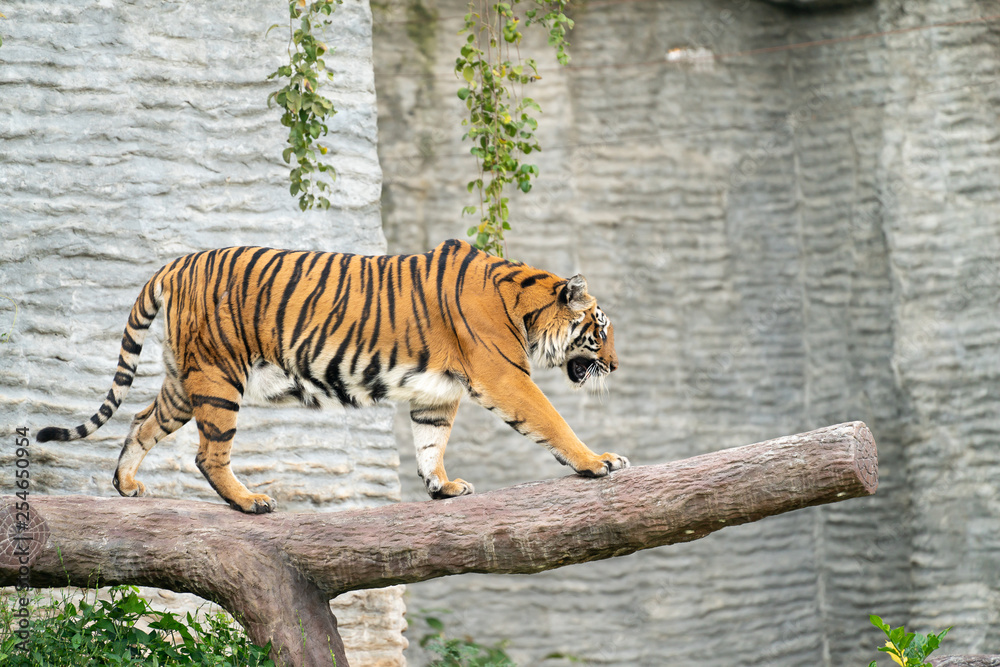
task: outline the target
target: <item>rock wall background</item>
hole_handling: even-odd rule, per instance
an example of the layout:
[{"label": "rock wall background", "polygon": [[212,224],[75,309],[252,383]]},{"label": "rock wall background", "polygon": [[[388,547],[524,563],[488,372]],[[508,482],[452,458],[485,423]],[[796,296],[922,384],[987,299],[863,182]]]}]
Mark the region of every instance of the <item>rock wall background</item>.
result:
[{"label": "rock wall background", "polygon": [[[0,53],[0,295],[0,332],[10,335],[0,345],[0,433],[25,425],[34,433],[46,425],[75,426],[94,412],[110,385],[124,324],[138,290],[159,266],[178,255],[213,247],[247,244],[378,253],[386,248],[379,215],[381,174],[376,150],[377,128],[371,52],[371,16],[367,0],[346,0],[336,13],[335,56],[329,59],[336,78],[329,93],[339,109],[326,142],[337,155],[338,174],[330,212],[302,214],[288,193],[287,169],[280,157],[286,134],[265,99],[276,84],[265,80],[285,55],[287,32],[267,26],[287,23],[287,4],[260,0],[201,3],[151,1],[5,2]],[[392,429],[392,407],[359,412],[242,409],[233,459],[236,476],[276,498],[282,511],[323,511],[388,503],[399,499],[398,461]],[[110,480],[131,416],[154,399],[162,372],[159,325],[153,326],[132,391],[114,419],[90,439],[69,444],[32,444],[32,492],[116,495]],[[334,603],[353,665],[402,665],[402,588],[347,595]],[[154,495],[221,501],[194,466],[198,436],[192,422],[154,448],[140,470],[140,477]],[[13,493],[13,449],[0,447],[0,493]],[[190,610],[199,600],[166,592],[155,597],[164,606]]]},{"label": "rock wall background", "polygon": [[[1000,138],[998,134],[1000,35],[996,3],[977,0],[765,3],[753,0],[591,1],[573,8],[572,65],[560,69],[537,34],[521,50],[539,59],[544,79],[529,92],[542,105],[540,177],[532,193],[514,198],[510,255],[567,276],[581,270],[615,324],[621,366],[604,397],[569,391],[555,371],[535,376],[580,436],[596,449],[625,453],[637,464],[670,460],[853,419],[865,419],[879,442],[882,482],[877,497],[773,517],[692,543],[531,576],[445,578],[408,587],[408,609],[447,608],[449,630],[488,642],[508,638],[518,664],[537,664],[548,652],[563,651],[602,665],[867,665],[881,641],[867,619],[870,612],[924,632],[955,625],[945,644],[949,652],[1000,652],[1000,425],[997,383],[1000,378]],[[474,166],[461,139],[459,82],[452,73],[466,0],[407,0],[373,5],[385,230],[391,251],[421,251],[448,237],[463,237],[470,220],[459,215]],[[550,456],[475,406],[462,405],[448,451],[448,471],[485,489],[567,473]],[[402,444],[403,499],[423,498],[409,446]],[[408,444],[408,424],[400,413],[396,433]],[[414,641],[408,652],[414,665],[423,663]],[[683,53],[721,57],[685,61]]]}]

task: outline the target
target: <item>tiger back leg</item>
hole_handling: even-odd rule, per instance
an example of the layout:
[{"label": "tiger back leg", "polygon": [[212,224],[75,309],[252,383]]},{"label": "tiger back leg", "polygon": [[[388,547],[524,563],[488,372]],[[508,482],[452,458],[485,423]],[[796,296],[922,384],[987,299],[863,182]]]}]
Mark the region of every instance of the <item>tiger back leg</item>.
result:
[{"label": "tiger back leg", "polygon": [[135,416],[121,452],[113,479],[113,484],[121,496],[132,497],[145,495],[145,486],[135,478],[137,469],[148,452],[159,440],[180,428],[189,421],[192,415],[190,403],[180,383],[175,376],[168,375],[163,384],[155,401]]},{"label": "tiger back leg", "polygon": [[444,467],[443,458],[459,403],[432,406],[410,404],[410,415],[419,476],[423,480],[426,489],[431,498],[438,499],[465,495],[474,493],[474,485],[459,478],[450,481]]},{"label": "tiger back leg", "polygon": [[235,476],[231,469],[231,452],[242,395],[222,370],[203,365],[196,370],[190,371],[184,381],[198,428],[200,441],[196,464],[215,491],[234,508],[246,513],[257,514],[269,513],[276,508],[276,502],[267,495],[251,493]]}]

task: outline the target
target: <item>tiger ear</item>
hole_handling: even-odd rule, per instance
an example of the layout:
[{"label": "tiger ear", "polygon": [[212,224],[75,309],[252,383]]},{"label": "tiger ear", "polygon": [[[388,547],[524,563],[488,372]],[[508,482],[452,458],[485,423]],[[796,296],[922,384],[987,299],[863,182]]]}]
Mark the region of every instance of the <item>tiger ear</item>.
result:
[{"label": "tiger ear", "polygon": [[561,296],[568,307],[575,311],[581,311],[590,307],[595,301],[593,297],[589,295],[587,291],[588,287],[586,279],[582,275],[578,274],[568,280]]}]

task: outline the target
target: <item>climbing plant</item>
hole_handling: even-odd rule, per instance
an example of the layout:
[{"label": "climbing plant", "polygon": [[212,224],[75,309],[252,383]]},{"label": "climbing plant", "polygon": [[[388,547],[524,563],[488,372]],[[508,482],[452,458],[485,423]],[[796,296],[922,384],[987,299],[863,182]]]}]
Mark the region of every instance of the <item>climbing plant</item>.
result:
[{"label": "climbing plant", "polygon": [[[537,24],[548,30],[548,42],[555,50],[558,62],[565,65],[569,59],[566,36],[574,22],[564,13],[569,0],[471,0],[461,34],[467,35],[455,64],[455,71],[462,81],[457,93],[468,109],[463,139],[472,141],[471,153],[477,158],[478,174],[467,185],[469,191],[478,193],[478,204],[464,207],[463,214],[479,214],[479,222],[467,230],[477,247],[501,256],[505,253],[504,231],[509,230],[509,192],[512,185],[527,193],[539,172],[537,166],[523,161],[525,156],[541,149],[534,134],[538,124],[532,113],[542,111],[536,102],[522,93],[525,85],[541,79],[535,59],[521,59],[519,47],[526,27]],[[323,58],[330,50],[317,36],[330,22],[329,17],[341,0],[293,0],[289,2],[289,59],[267,78],[283,80],[286,84],[267,99],[285,109],[280,122],[290,129],[283,159],[290,164],[290,193],[299,197],[300,209],[329,208],[329,199],[323,195],[330,187],[323,174],[335,177],[334,169],[319,158],[329,150],[316,142],[328,132],[327,120],[336,112],[331,101],[319,93],[321,79],[332,79]]]},{"label": "climbing plant", "polygon": [[469,114],[462,124],[468,129],[463,138],[472,141],[471,153],[477,158],[479,174],[467,184],[468,192],[478,192],[478,205],[465,206],[462,213],[480,216],[479,224],[469,227],[468,232],[477,247],[500,256],[505,252],[504,232],[509,229],[509,186],[515,185],[525,194],[532,188],[531,178],[539,173],[537,166],[523,162],[524,157],[541,149],[534,135],[538,123],[531,113],[542,111],[534,100],[523,95],[523,86],[540,79],[536,61],[531,58],[522,60],[518,48],[523,38],[522,29],[536,23],[548,30],[548,43],[555,48],[557,60],[562,64],[568,63],[566,33],[574,24],[564,12],[568,0],[511,0],[504,2],[485,0],[471,0],[462,33],[468,35],[455,64],[455,72],[464,81],[456,94],[466,104]]},{"label": "climbing plant", "polygon": [[[326,155],[329,148],[318,143],[318,139],[328,133],[327,120],[336,113],[332,101],[319,93],[321,79],[332,80],[333,74],[327,70],[324,58],[329,52],[329,48],[317,35],[331,22],[329,18],[341,0],[290,0],[289,5],[289,30],[288,61],[268,76],[268,80],[276,78],[286,82],[282,88],[269,94],[268,104],[275,103],[284,110],[280,122],[288,128],[288,145],[282,153],[283,160],[292,166],[290,173],[290,191],[293,196],[298,196],[300,209],[320,208],[328,209],[331,201],[321,193],[329,191],[331,185],[324,177],[335,178],[335,172],[332,166],[321,161],[317,154]],[[276,24],[268,28],[268,33],[280,25]]]}]

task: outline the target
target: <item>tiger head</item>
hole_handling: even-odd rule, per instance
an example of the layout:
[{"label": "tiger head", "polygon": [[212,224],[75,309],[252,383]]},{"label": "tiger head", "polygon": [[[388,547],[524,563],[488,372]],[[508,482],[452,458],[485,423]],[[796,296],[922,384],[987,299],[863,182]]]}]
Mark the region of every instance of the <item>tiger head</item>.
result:
[{"label": "tiger head", "polygon": [[562,367],[573,386],[581,387],[591,378],[600,380],[618,368],[618,361],[614,346],[614,329],[609,319],[597,305],[596,299],[587,293],[587,281],[582,275],[576,275],[567,281],[557,292],[554,315],[540,327],[533,349],[536,362],[545,367]]}]

